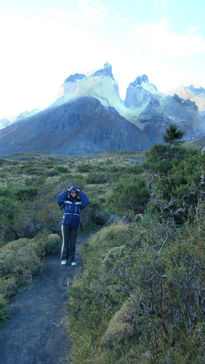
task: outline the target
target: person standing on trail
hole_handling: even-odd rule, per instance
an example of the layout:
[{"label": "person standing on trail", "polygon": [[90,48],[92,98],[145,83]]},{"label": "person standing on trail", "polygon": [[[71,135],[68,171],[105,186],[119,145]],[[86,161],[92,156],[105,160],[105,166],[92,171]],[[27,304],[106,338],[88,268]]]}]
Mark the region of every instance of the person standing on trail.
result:
[{"label": "person standing on trail", "polygon": [[66,265],[67,261],[71,266],[76,266],[75,258],[75,254],[77,234],[78,229],[80,222],[80,212],[90,203],[88,198],[85,193],[81,191],[75,186],[70,186],[68,189],[59,194],[56,198],[57,202],[59,206],[64,212],[61,222],[62,243],[61,254],[61,265]]}]

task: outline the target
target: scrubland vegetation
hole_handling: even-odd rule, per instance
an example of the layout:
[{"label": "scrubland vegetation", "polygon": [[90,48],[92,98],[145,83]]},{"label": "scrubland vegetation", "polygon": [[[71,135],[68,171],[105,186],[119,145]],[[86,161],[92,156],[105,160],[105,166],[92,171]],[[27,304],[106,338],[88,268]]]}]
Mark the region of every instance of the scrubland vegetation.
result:
[{"label": "scrubland vegetation", "polygon": [[82,212],[80,230],[96,231],[111,219],[111,211],[108,207],[108,198],[110,191],[110,186],[128,168],[135,170],[135,160],[143,157],[137,153],[107,153],[85,156],[68,157],[30,153],[26,154],[17,154],[0,160],[0,319],[6,318],[8,314],[7,309],[7,301],[17,293],[19,289],[30,281],[32,277],[43,269],[43,257],[58,250],[60,246],[60,223],[62,212],[58,207],[55,198],[61,191],[74,184],[87,193],[90,199],[91,203],[86,210]]},{"label": "scrubland vegetation", "polygon": [[[88,363],[109,364],[188,363],[205,363],[205,344],[204,340],[205,330],[205,217],[203,173],[205,160],[204,156],[199,149],[172,143],[168,145],[156,145],[149,151],[145,153],[145,160],[135,172],[127,173],[127,178],[120,176],[113,182],[108,200],[118,214],[123,212],[128,216],[130,223],[113,224],[102,229],[90,239],[89,243],[80,247],[84,263],[84,274],[76,279],[70,291],[70,314],[68,326],[73,345],[70,359],[73,364]],[[137,212],[139,219],[133,217]]]},{"label": "scrubland vegetation", "polygon": [[118,152],[68,157],[35,154],[17,155],[1,160],[0,173],[0,264],[1,278],[0,315],[3,319],[6,315],[6,301],[17,292],[18,287],[26,283],[43,268],[43,257],[59,248],[60,212],[55,201],[55,196],[70,184],[76,184],[85,191],[91,201],[91,205],[83,212],[80,230],[89,230],[91,234],[90,241],[79,246],[84,266],[83,274],[77,277],[69,291],[69,311],[68,326],[72,347],[68,362],[75,364],[120,364],[177,363],[188,364],[205,362],[205,296],[205,208],[204,204],[205,192],[203,175],[205,168],[205,156],[199,148],[171,142],[165,145],[157,144],[145,153]]}]

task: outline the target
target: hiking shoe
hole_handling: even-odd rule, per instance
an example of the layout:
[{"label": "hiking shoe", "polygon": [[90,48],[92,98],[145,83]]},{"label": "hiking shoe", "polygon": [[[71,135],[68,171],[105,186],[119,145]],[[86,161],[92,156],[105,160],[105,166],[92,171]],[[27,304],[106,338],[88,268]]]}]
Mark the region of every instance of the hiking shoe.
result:
[{"label": "hiking shoe", "polygon": [[71,266],[74,266],[72,267],[76,266],[76,262],[75,261],[71,263]]},{"label": "hiking shoe", "polygon": [[61,265],[66,265],[66,259],[65,259],[61,261]]}]

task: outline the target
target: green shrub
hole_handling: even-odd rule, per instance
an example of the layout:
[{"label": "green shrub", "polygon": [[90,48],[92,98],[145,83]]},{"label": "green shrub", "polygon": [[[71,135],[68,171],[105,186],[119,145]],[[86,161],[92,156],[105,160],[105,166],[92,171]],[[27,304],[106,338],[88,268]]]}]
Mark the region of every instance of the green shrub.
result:
[{"label": "green shrub", "polygon": [[87,176],[86,181],[89,184],[103,184],[108,182],[109,178],[107,174],[105,173],[92,173]]},{"label": "green shrub", "polygon": [[38,192],[38,188],[37,187],[29,186],[31,187],[21,188],[16,191],[16,196],[18,200],[22,201],[27,200],[31,201],[32,200],[37,197]]},{"label": "green shrub", "polygon": [[111,193],[109,199],[110,206],[113,208],[113,211],[124,215],[125,214],[132,217],[136,215],[136,213],[144,211],[146,206],[149,199],[149,193],[146,184],[145,180],[141,176],[129,175],[125,174],[120,176],[118,180],[112,185],[111,189]]},{"label": "green shrub", "polygon": [[56,254],[59,249],[60,241],[59,235],[55,234],[49,234],[48,236],[44,234],[43,233],[42,238],[40,234],[39,237],[35,238],[32,244],[32,246],[37,256],[42,257],[48,255],[54,254],[55,252]]},{"label": "green shrub", "polygon": [[204,316],[205,268],[205,250],[204,239],[205,229],[204,216],[205,210],[203,204],[198,207],[197,217],[194,222],[185,224],[181,229],[177,230],[170,225],[145,216],[141,224],[119,225],[110,226],[97,233],[83,249],[84,269],[84,274],[75,281],[70,291],[70,305],[71,315],[69,319],[70,336],[73,344],[71,357],[74,364],[96,362],[101,363],[151,363],[163,364],[171,361],[175,363],[202,363],[205,357],[204,340],[205,321]]},{"label": "green shrub", "polygon": [[152,198],[150,202],[152,207],[154,207],[153,211],[161,213],[162,216],[172,218],[178,223],[183,223],[188,217],[191,210],[193,214],[199,199],[204,193],[201,183],[201,177],[202,173],[205,169],[205,156],[201,154],[199,149],[191,147],[187,147],[180,145],[171,146],[159,145],[154,146],[150,151],[146,152],[147,158],[144,163],[144,167],[148,169],[151,173],[150,180],[151,192]]},{"label": "green shrub", "polygon": [[62,173],[67,173],[68,172],[68,168],[61,166],[57,166],[56,169],[57,172]]},{"label": "green shrub", "polygon": [[1,320],[5,320],[8,316],[8,314],[7,301],[5,297],[0,293],[0,323],[1,321]]},{"label": "green shrub", "polygon": [[21,206],[19,201],[14,199],[11,194],[11,196],[9,197],[4,197],[0,196],[0,240],[4,241],[8,241],[15,238],[16,236],[14,229],[13,231],[13,226],[14,226],[17,220],[21,210]]},{"label": "green shrub", "polygon": [[78,165],[78,166],[77,168],[80,173],[86,173],[92,170],[93,170],[93,166],[91,164],[85,163],[84,164]]},{"label": "green shrub", "polygon": [[42,258],[50,254],[56,253],[59,249],[60,240],[59,235],[43,233],[32,239],[28,239],[24,238],[7,243],[6,245],[0,248],[0,315],[3,319],[4,307],[7,303],[7,299],[17,294],[19,287],[23,286],[31,281],[32,277],[42,271],[44,264]]},{"label": "green shrub", "polygon": [[32,174],[30,175],[35,174],[33,175],[38,174],[40,173],[40,170],[34,166],[33,167],[33,163],[30,163],[21,167],[22,171],[27,174]]},{"label": "green shrub", "polygon": [[179,143],[179,140],[183,138],[184,132],[178,129],[178,127],[174,124],[170,124],[168,128],[166,130],[165,135],[164,133],[163,138],[165,142],[170,144],[170,145]]}]

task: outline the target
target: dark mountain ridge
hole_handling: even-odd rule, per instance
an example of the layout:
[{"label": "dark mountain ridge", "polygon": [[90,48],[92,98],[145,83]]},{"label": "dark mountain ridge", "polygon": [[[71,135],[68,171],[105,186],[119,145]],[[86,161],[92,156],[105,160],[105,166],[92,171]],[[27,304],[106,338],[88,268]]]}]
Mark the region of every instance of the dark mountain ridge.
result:
[{"label": "dark mountain ridge", "polygon": [[96,98],[86,97],[82,97],[56,107],[46,109],[26,119],[14,123],[0,132],[0,154],[7,154],[17,152],[39,151],[40,152],[63,154],[76,154],[115,150],[143,150],[150,146],[149,141],[139,129],[120,115],[114,108],[110,107],[106,108]]}]

